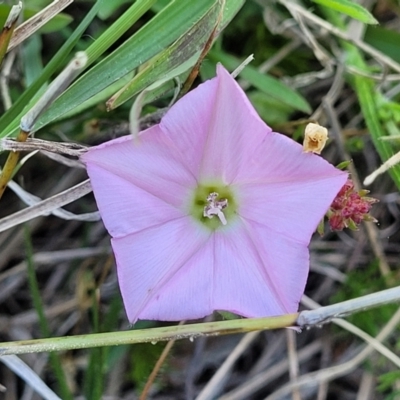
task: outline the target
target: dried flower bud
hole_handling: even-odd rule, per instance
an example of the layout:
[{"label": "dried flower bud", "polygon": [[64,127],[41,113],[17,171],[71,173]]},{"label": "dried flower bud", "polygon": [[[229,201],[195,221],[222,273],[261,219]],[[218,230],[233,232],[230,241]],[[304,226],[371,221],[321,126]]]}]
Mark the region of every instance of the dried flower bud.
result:
[{"label": "dried flower bud", "polygon": [[304,135],[303,148],[304,152],[312,152],[318,154],[320,154],[324,147],[328,138],[328,132],[326,128],[319,125],[315,123],[310,123],[306,126]]},{"label": "dried flower bud", "polygon": [[378,201],[377,199],[365,196],[370,192],[366,190],[355,191],[354,184],[351,179],[348,179],[344,186],[341,189],[331,205],[330,209],[328,212],[329,223],[332,230],[337,231],[343,230],[345,228],[349,228],[353,230],[358,230],[358,225],[363,221],[368,221],[377,222],[377,220],[369,214],[372,205]]}]

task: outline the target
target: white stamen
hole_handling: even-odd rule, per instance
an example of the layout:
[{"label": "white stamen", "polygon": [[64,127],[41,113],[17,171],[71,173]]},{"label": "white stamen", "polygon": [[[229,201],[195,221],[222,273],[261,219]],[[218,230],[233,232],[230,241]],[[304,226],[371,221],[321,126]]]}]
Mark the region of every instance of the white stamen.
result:
[{"label": "white stamen", "polygon": [[216,200],[218,196],[218,193],[214,192],[207,196],[207,202],[210,203],[206,206],[204,208],[203,216],[211,219],[212,217],[216,215],[220,220],[223,225],[227,225],[227,221],[223,212],[222,213],[222,209],[226,208],[228,204],[228,200],[226,199]]},{"label": "white stamen", "polygon": [[217,215],[218,216],[220,220],[223,225],[227,225],[227,221],[223,212],[221,211],[219,211]]}]

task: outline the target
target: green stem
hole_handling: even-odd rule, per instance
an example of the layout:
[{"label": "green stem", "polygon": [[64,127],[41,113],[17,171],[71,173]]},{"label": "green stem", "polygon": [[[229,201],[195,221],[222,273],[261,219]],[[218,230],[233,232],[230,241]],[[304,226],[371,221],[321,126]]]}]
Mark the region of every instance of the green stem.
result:
[{"label": "green stem", "polygon": [[197,337],[206,336],[215,336],[261,330],[268,330],[295,326],[298,313],[275,317],[251,319],[243,319],[186,325],[127,331],[102,333],[76,336],[53,338],[0,343],[0,355],[32,353],[37,352],[49,352],[106,346],[110,346],[148,342],[155,343],[159,341],[168,341],[168,340],[189,338],[191,340]]}]

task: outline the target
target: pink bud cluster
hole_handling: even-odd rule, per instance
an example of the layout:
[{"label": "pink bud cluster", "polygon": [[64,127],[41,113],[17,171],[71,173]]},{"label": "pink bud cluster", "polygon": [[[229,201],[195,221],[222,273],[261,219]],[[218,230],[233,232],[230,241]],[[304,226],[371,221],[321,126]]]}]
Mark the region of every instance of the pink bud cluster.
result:
[{"label": "pink bud cluster", "polygon": [[347,181],[341,189],[331,205],[328,213],[329,223],[332,230],[336,231],[340,231],[345,228],[349,228],[353,230],[358,230],[358,225],[363,221],[368,221],[377,222],[377,220],[368,213],[374,203],[378,202],[378,200],[370,197],[365,196],[370,192],[366,190],[355,191],[353,180],[349,179]]}]

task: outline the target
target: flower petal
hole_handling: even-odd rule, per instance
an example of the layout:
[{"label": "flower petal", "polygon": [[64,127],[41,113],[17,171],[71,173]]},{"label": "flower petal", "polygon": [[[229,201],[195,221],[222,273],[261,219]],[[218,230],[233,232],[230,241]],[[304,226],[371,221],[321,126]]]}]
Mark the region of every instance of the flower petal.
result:
[{"label": "flower petal", "polygon": [[254,223],[240,222],[233,230],[215,232],[215,258],[213,300],[213,308],[233,312],[248,317],[261,317],[274,316],[297,311],[300,298],[303,292],[308,272],[308,248],[304,245],[274,234],[271,230]]},{"label": "flower petal", "polygon": [[182,218],[183,214],[182,211],[162,200],[158,197],[142,189],[134,184],[94,163],[88,161],[87,166],[87,170],[90,177],[97,204],[104,223],[108,231],[112,237],[120,237],[143,230],[150,227],[156,226],[175,219]]},{"label": "flower petal", "polygon": [[209,124],[213,114],[215,98],[217,94],[218,83],[215,78],[201,84],[194,90],[188,93],[181,99],[171,107],[162,119],[159,126],[173,141],[185,164],[192,174],[198,178],[201,164],[203,157]]},{"label": "flower petal", "polygon": [[[300,145],[281,135],[275,133],[266,138],[265,144],[258,150],[263,154],[255,154],[254,158],[259,160],[258,165],[248,171],[245,176],[241,176],[243,183],[237,184],[237,192],[240,197],[240,208],[238,212],[241,217],[250,221],[256,221],[277,233],[296,240],[308,245],[311,236],[337,194],[347,179],[348,174],[337,169],[318,156],[310,153],[304,154]],[[277,156],[278,152],[286,154],[284,159]]]},{"label": "flower petal", "polygon": [[92,183],[97,180],[99,185],[108,185],[100,173],[91,177],[91,166],[96,165],[106,171],[125,180],[127,185],[132,184],[173,206],[181,209],[189,194],[188,188],[196,186],[196,179],[186,167],[175,150],[174,142],[156,125],[142,133],[136,142],[131,136],[125,136],[105,143],[91,149],[80,158],[86,164]]},{"label": "flower petal", "polygon": [[249,160],[253,153],[270,133],[271,129],[261,120],[243,91],[237,83],[222,66],[218,64],[217,71],[217,78],[218,86],[213,115],[208,130],[208,135],[202,163],[201,176],[205,179],[222,178],[225,183],[229,184],[238,179],[241,171],[249,169]]},{"label": "flower petal", "polygon": [[[210,313],[210,303],[206,289],[210,282],[210,275],[203,275],[203,269],[206,269],[211,257],[210,253],[199,251],[203,246],[210,236],[210,232],[195,225],[190,218],[185,217],[120,238],[111,239],[116,259],[120,288],[128,317],[131,322],[135,322],[139,318],[144,319],[159,318],[163,320],[177,320],[185,318],[197,318]],[[185,271],[194,272],[196,278],[182,283],[182,287],[175,288],[175,283],[185,280]],[[170,282],[174,285],[174,291],[166,297],[161,295]],[[172,304],[177,308],[171,308]],[[185,301],[181,302],[182,297]]]},{"label": "flower petal", "polygon": [[271,134],[265,135],[263,141],[258,144],[257,148],[254,148],[252,153],[248,155],[248,162],[246,168],[242,169],[236,179],[237,183],[260,183],[268,184],[276,182],[289,182],[318,180],[325,178],[341,176],[343,181],[348,174],[336,168],[319,156],[311,153],[304,153],[302,146],[291,139],[279,133],[273,132]]},{"label": "flower petal", "polygon": [[227,184],[233,181],[241,170],[248,168],[248,158],[271,130],[259,117],[242,90],[232,77],[222,66],[218,64],[217,71],[217,77],[200,85],[175,104],[164,117],[160,127],[168,133],[179,149],[194,175],[198,176],[200,180],[222,180]]},{"label": "flower petal", "polygon": [[240,208],[239,212],[240,216],[248,221],[255,221],[269,228],[276,233],[308,245],[311,237],[319,223],[324,216],[344,180],[339,176],[334,179],[328,179],[310,182],[272,183],[265,187],[260,187],[257,185],[243,185],[241,188],[243,195],[241,199],[244,205]]},{"label": "flower petal", "polygon": [[188,320],[201,318],[210,314],[215,310],[212,306],[213,271],[214,259],[213,246],[209,244],[214,241],[211,237],[185,264],[167,281],[161,286],[152,300],[148,302],[139,315],[139,319],[144,319],[168,321]]}]

